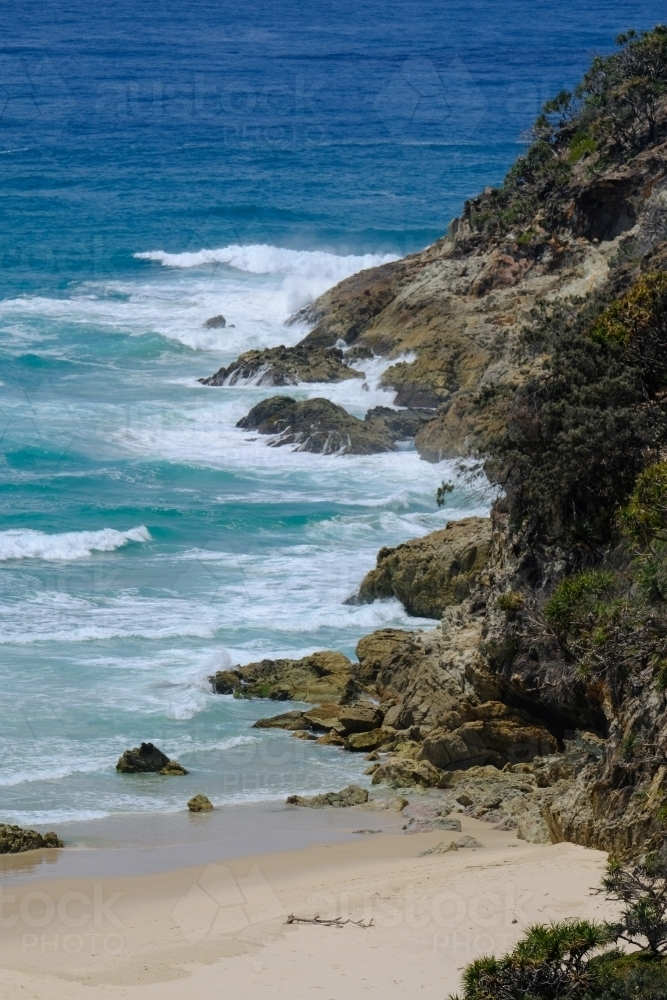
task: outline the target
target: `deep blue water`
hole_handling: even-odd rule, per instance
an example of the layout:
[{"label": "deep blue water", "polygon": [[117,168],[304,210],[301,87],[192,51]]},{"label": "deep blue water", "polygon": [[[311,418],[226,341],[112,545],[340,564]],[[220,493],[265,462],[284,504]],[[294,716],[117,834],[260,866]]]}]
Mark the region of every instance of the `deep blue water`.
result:
[{"label": "deep blue water", "polygon": [[[359,773],[364,764],[336,750],[310,746],[281,735],[254,737],[248,724],[268,708],[215,698],[205,676],[220,665],[329,647],[352,653],[358,637],[381,624],[414,625],[396,602],[361,608],[342,606],[381,547],[433,529],[454,514],[483,507],[485,500],[460,488],[448,513],[435,509],[435,488],[452,470],[420,462],[414,452],[368,458],[321,457],[270,448],[235,429],[235,421],[270,390],[249,386],[210,390],[195,382],[249,347],[294,342],[304,331],[282,326],[290,312],[344,276],[364,266],[419,249],[440,236],[467,196],[503,179],[544,99],[576,82],[595,51],[610,51],[618,31],[651,26],[665,14],[657,2],[511,2],[265,3],[9,2],[4,2],[0,70],[0,435],[0,713],[0,818],[39,823],[127,810],[179,808],[193,789],[220,802],[329,786]],[[154,739],[193,770],[186,781],[129,782],[112,770],[119,752],[142,739]],[[376,388],[381,362],[366,368],[370,393],[355,385],[299,388],[301,394],[325,394],[357,413],[392,397]],[[207,332],[202,321],[222,310],[234,328]]]}]

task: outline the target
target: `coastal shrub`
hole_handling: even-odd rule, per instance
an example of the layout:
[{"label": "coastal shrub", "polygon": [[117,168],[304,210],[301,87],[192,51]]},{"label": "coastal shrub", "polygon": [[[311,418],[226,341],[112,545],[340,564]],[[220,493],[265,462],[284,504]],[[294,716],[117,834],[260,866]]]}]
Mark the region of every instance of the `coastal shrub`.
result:
[{"label": "coastal shrub", "polygon": [[625,535],[637,544],[649,545],[655,538],[667,542],[667,462],[660,462],[652,465],[640,474],[626,506],[620,511],[620,519]]},{"label": "coastal shrub", "polygon": [[607,899],[619,901],[623,904],[622,914],[615,923],[608,925],[610,935],[614,941],[622,940],[656,956],[661,955],[667,951],[667,854],[653,851],[635,863],[625,864],[617,859],[610,859],[599,891],[605,894]]},{"label": "coastal shrub", "polygon": [[617,38],[618,50],[610,55],[594,58],[590,68],[574,92],[563,91],[545,104],[533,127],[533,143],[508,172],[503,184],[466,203],[465,213],[472,228],[490,233],[505,234],[518,227],[526,228],[539,210],[543,224],[551,229],[561,215],[568,201],[568,188],[574,166],[586,157],[592,171],[604,169],[612,161],[621,159],[630,151],[635,152],[659,141],[660,109],[667,91],[667,28],[658,25],[651,31],[640,33],[629,31]]},{"label": "coastal shrub", "polygon": [[586,921],[571,920],[547,925],[536,925],[530,928],[525,936],[510,953],[500,958],[486,957],[474,961],[464,970],[462,1000],[555,1000],[562,997],[579,998],[595,987],[596,974],[588,960],[591,954],[609,941],[609,932],[604,925]]},{"label": "coastal shrub", "polygon": [[620,512],[619,519],[623,534],[635,547],[636,558],[633,567],[635,578],[639,592],[649,604],[654,605],[667,602],[667,463],[661,462],[651,466],[641,473],[626,505]]},{"label": "coastal shrub", "polygon": [[500,595],[496,600],[496,607],[500,610],[504,611],[509,621],[514,621],[518,613],[524,606],[524,596],[520,592],[512,591]]},{"label": "coastal shrub", "polygon": [[593,557],[615,532],[618,508],[627,502],[640,474],[658,458],[667,438],[667,412],[662,402],[663,388],[667,383],[667,275],[658,279],[648,275],[613,306],[598,299],[585,304],[543,305],[534,315],[532,327],[524,336],[526,349],[549,355],[547,372],[531,380],[516,392],[505,432],[491,443],[488,471],[504,486],[511,523],[533,526],[541,535],[559,536]]},{"label": "coastal shrub", "polygon": [[[532,926],[511,952],[501,957],[486,956],[467,965],[462,978],[462,998],[450,996],[450,1000],[580,1000],[661,1000],[667,995],[667,961],[663,956],[667,949],[667,853],[653,852],[631,863],[610,858],[597,893],[622,905],[617,920],[604,923],[574,920]],[[621,940],[638,950],[628,954],[611,946]]]},{"label": "coastal shrub", "polygon": [[603,597],[609,597],[615,587],[615,576],[611,571],[589,570],[572,577],[565,578],[558,586],[552,596],[544,606],[543,613],[545,620],[558,632],[570,632],[581,626],[586,617],[594,611]]}]

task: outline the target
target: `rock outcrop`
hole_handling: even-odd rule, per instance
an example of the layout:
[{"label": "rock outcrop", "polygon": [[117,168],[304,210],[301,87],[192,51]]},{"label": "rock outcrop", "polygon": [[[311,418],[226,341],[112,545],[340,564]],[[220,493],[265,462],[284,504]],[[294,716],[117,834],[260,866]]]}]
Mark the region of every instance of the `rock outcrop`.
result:
[{"label": "rock outcrop", "polygon": [[367,790],[355,785],[351,785],[338,792],[331,792],[309,797],[305,797],[297,795],[289,795],[286,800],[287,805],[293,805],[312,808],[323,808],[327,807],[344,808],[362,805],[368,801],[369,795]]},{"label": "rock outcrop", "polygon": [[64,844],[54,832],[48,832],[43,835],[34,830],[7,824],[0,824],[0,854],[12,854],[46,848],[63,848]]},{"label": "rock outcrop", "polygon": [[359,704],[351,706],[326,703],[307,711],[294,711],[271,717],[259,719],[253,724],[255,728],[276,728],[291,731],[300,738],[306,738],[312,733],[312,738],[317,738],[316,733],[323,733],[327,735],[319,737],[319,742],[339,746],[351,751],[368,752],[373,751],[390,742],[394,738],[396,730],[390,727],[382,727],[383,712],[377,707],[370,704]]},{"label": "rock outcrop", "polygon": [[281,386],[296,385],[301,382],[310,383],[329,383],[364,377],[364,373],[345,365],[343,352],[333,347],[313,350],[300,345],[296,347],[282,346],[260,350],[252,350],[244,353],[227,368],[220,368],[214,375],[199,380],[202,384],[215,387],[244,383],[259,386]]},{"label": "rock outcrop", "polygon": [[229,670],[219,671],[208,679],[217,694],[231,694],[237,697],[250,698],[264,698],[281,701],[288,700],[310,702],[335,702],[339,704],[351,704],[361,692],[362,686],[358,678],[356,668],[347,657],[337,652],[324,651],[315,653],[298,660],[284,659],[259,661]]},{"label": "rock outcrop", "polygon": [[178,776],[186,775],[188,771],[176,761],[171,759],[151,743],[142,743],[139,747],[126,750],[119,759],[116,766],[118,772],[126,774],[149,773],[156,773],[161,775]]},{"label": "rock outcrop", "polygon": [[237,423],[238,427],[271,436],[270,446],[294,445],[294,450],[325,454],[373,454],[395,450],[397,441],[414,437],[427,418],[422,411],[396,411],[386,407],[377,407],[369,411],[363,420],[351,415],[343,408],[323,398],[318,398],[298,401],[286,396],[277,396],[260,402],[243,418]]},{"label": "rock outcrop", "polygon": [[358,600],[364,603],[393,596],[399,599],[411,615],[440,619],[448,606],[461,604],[469,595],[485,568],[491,551],[492,525],[490,518],[470,517],[457,521],[450,522],[445,528],[395,547],[380,549],[377,558],[377,566],[364,577],[359,590]]},{"label": "rock outcrop", "polygon": [[[659,246],[666,236],[664,163],[667,159],[667,142],[657,140],[641,151],[629,148],[622,163],[602,150],[590,156],[571,155],[572,136],[565,124],[558,153],[562,176],[528,192],[522,207],[526,216],[511,224],[501,217],[502,191],[490,188],[467,204],[448,235],[417,254],[350,276],[298,313],[291,321],[308,324],[312,329],[296,347],[249,352],[205,382],[215,386],[245,379],[268,385],[335,381],[362,375],[345,364],[374,355],[394,361],[381,378],[384,386],[394,390],[397,406],[432,409],[434,416],[419,429],[414,440],[422,458],[433,462],[483,451],[504,425],[516,389],[545,372],[546,357],[526,349],[522,334],[536,305],[616,290],[633,275],[652,266],[664,267]],[[665,106],[656,135],[664,136]]]}]

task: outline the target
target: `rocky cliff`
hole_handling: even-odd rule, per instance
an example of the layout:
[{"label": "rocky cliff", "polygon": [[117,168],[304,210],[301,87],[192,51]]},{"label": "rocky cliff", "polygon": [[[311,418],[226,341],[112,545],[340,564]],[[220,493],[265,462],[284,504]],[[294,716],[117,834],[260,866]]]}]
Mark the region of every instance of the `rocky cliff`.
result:
[{"label": "rocky cliff", "polygon": [[[488,519],[470,519],[378,555],[378,565],[361,583],[359,600],[398,596],[409,612],[442,619],[429,631],[380,630],[358,642],[357,663],[345,662],[349,685],[333,705],[270,722],[350,751],[370,749],[372,782],[440,788],[454,807],[534,839],[569,840],[622,853],[662,844],[667,826],[667,163],[667,28],[651,32],[622,38],[618,53],[595,61],[575,94],[559,94],[535,123],[533,143],[497,189],[490,188],[467,205],[447,236],[418,255],[355,275],[328,292],[295,318],[312,327],[297,349],[282,349],[299,362],[329,354],[342,368],[370,353],[393,359],[383,381],[396,390],[396,406],[431,409],[431,416],[415,432],[415,443],[425,459],[484,452],[488,476],[502,489]],[[234,672],[247,691],[275,675],[275,664]],[[367,721],[357,733],[343,722],[342,703],[358,701]]]}]

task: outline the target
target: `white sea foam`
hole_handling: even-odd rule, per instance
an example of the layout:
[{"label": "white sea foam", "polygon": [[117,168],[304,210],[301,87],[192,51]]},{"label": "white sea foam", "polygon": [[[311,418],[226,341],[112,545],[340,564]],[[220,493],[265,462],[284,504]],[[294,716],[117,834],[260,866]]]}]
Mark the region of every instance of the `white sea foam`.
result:
[{"label": "white sea foam", "polygon": [[12,529],[0,532],[0,561],[31,559],[40,559],[50,561],[73,561],[88,557],[95,551],[113,551],[126,545],[131,542],[145,542],[152,539],[146,526],[139,526],[123,532],[109,528],[93,531],[68,532],[51,534],[31,529]]},{"label": "white sea foam", "polygon": [[204,249],[194,252],[170,253],[160,250],[135,253],[134,257],[158,262],[166,267],[186,269],[214,264],[223,264],[243,272],[259,275],[285,275],[284,290],[289,311],[295,311],[338,282],[359,271],[396,260],[398,255],[391,254],[338,255],[327,251],[300,251],[263,244],[245,246],[235,245],[214,249]]}]

